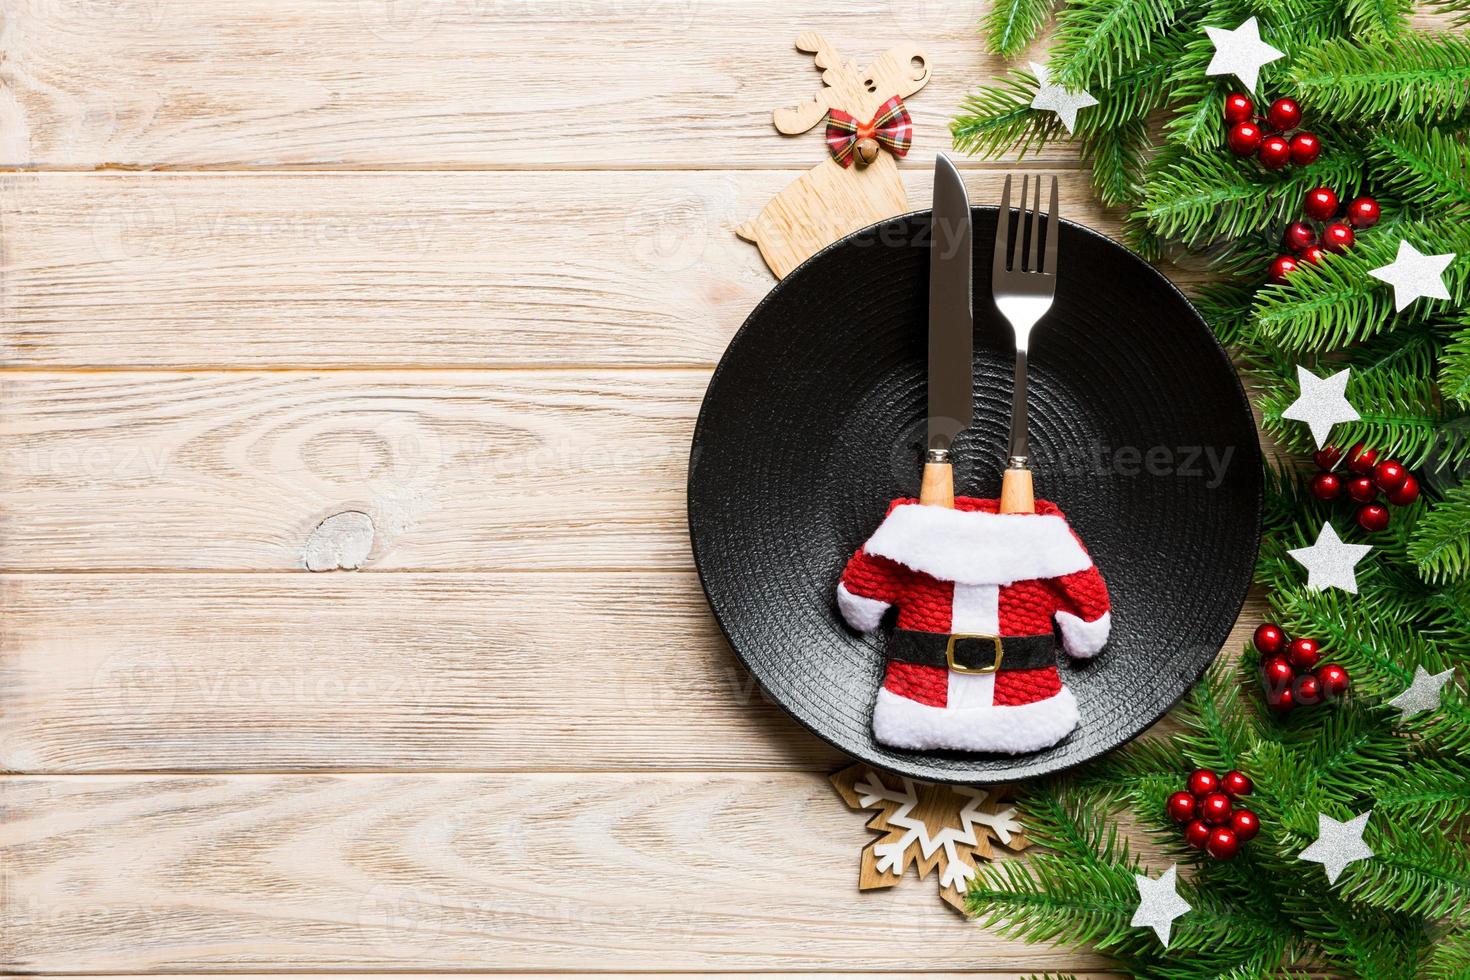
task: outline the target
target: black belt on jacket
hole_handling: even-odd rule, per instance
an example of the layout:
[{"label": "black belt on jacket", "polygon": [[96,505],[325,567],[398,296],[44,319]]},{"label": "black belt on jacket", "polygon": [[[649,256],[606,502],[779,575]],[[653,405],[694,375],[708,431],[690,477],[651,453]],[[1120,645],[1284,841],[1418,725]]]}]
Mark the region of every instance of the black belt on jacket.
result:
[{"label": "black belt on jacket", "polygon": [[1001,637],[985,634],[943,634],[895,629],[888,646],[888,659],[925,666],[946,668],[963,673],[978,674],[994,673],[1000,670],[1023,670],[1056,666],[1055,637],[1051,634],[1021,637]]}]

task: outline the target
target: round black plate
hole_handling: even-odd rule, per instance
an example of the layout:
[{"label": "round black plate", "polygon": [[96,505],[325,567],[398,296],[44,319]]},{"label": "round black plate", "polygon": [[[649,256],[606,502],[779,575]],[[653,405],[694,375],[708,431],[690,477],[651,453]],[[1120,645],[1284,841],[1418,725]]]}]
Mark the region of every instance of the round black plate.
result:
[{"label": "round black plate", "polygon": [[[772,699],[818,735],[865,762],[926,780],[991,783],[1056,772],[1122,745],[1160,717],[1203,672],[1223,644],[1245,598],[1260,539],[1262,464],[1252,413],[1233,367],[1197,311],[1165,277],[1119,244],[1073,223],[1063,227],[1056,302],[1030,342],[1031,440],[1037,495],[1059,503],[1110,585],[1114,626],[1109,646],[1092,662],[1061,661],[1064,680],[1078,696],[1082,723],[1068,739],[1051,749],[1020,756],[891,750],[873,741],[871,707],[882,676],[884,632],[860,637],[840,622],[833,595],[843,564],[879,523],[891,498],[917,495],[925,427],[929,215],[927,211],[895,218],[847,237],[810,259],[771,290],[735,336],[711,380],[696,427],[690,464],[688,517],[695,561],[710,604],[728,641]],[[1005,450],[1011,389],[1012,335],[990,300],[989,262],[997,209],[975,208],[975,422],[954,445],[956,493],[997,497]]]}]

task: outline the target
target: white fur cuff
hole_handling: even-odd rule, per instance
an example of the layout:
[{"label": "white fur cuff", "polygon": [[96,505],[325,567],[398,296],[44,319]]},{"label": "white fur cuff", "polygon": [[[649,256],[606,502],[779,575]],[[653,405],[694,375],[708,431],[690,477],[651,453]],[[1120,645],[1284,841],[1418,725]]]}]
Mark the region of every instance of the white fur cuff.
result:
[{"label": "white fur cuff", "polygon": [[1109,637],[1111,621],[1110,612],[1104,613],[1095,620],[1087,621],[1065,612],[1057,611],[1056,618],[1061,630],[1062,646],[1068,654],[1077,658],[1089,658],[1095,655],[1104,647]]},{"label": "white fur cuff", "polygon": [[1079,723],[1079,709],[1074,695],[1064,687],[1053,696],[1030,704],[1010,706],[940,707],[923,704],[903,697],[885,688],[879,690],[874,708],[873,729],[877,741],[894,748],[917,750],[940,749],[1018,754],[1036,751],[1056,744],[1073,731]]},{"label": "white fur cuff", "polygon": [[878,627],[890,604],[851,593],[844,584],[839,584],[837,591],[838,608],[846,622],[853,628],[864,633],[872,631]]}]

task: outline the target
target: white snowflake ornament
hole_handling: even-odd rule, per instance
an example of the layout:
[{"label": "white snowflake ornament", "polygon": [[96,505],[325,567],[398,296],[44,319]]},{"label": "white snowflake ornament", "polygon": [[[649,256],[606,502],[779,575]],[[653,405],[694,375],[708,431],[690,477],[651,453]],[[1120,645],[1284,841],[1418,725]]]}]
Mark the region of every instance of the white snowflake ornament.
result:
[{"label": "white snowflake ornament", "polygon": [[864,890],[893,887],[913,865],[920,879],[937,870],[941,898],[963,913],[963,895],[976,873],[977,862],[992,857],[992,840],[1016,853],[1028,846],[1014,807],[1001,801],[1001,790],[920,782],[904,777],[889,776],[860,763],[833,774],[831,784],[852,810],[877,810],[866,826],[882,835],[870,841],[862,853],[859,889]]}]

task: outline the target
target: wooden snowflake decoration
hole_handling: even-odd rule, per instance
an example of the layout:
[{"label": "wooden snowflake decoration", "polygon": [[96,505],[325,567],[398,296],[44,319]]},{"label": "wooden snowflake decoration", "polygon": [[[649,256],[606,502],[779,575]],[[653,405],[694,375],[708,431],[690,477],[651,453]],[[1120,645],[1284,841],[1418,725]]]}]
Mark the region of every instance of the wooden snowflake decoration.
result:
[{"label": "wooden snowflake decoration", "polygon": [[1004,789],[925,783],[887,774],[857,763],[830,776],[832,784],[850,809],[878,811],[865,826],[879,833],[862,851],[858,888],[864,891],[895,886],[912,865],[921,880],[937,869],[940,898],[963,914],[963,894],[976,872],[976,863],[993,858],[992,841],[1015,853],[1028,846],[1014,808],[1004,803]]}]

